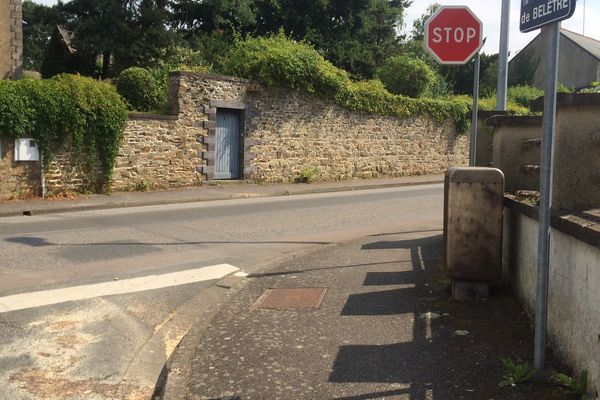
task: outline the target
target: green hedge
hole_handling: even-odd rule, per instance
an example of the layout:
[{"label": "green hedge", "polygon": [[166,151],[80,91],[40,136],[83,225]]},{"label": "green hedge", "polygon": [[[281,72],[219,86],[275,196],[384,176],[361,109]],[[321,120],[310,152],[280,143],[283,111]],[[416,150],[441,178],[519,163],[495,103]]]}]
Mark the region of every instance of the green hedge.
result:
[{"label": "green hedge", "polygon": [[423,97],[427,90],[436,81],[436,75],[432,69],[422,60],[404,55],[400,56],[394,56],[386,59],[382,66],[377,71],[376,75],[384,84],[388,91],[394,94],[417,98]]},{"label": "green hedge", "polygon": [[530,108],[531,102],[535,100],[540,97],[544,96],[544,91],[536,87],[528,86],[514,86],[508,88],[508,99],[524,107]]},{"label": "green hedge", "polygon": [[114,81],[117,91],[127,102],[131,110],[143,112],[157,110],[162,106],[166,99],[161,82],[156,79],[151,72],[143,68],[137,67],[130,67],[121,72]]},{"label": "green hedge", "polygon": [[80,159],[83,149],[87,149],[90,170],[94,171],[94,159],[99,158],[101,165],[101,181],[96,189],[107,190],[109,184],[127,118],[127,110],[125,104],[112,85],[91,79],[73,75],[59,75],[49,80],[0,81],[0,136],[15,138],[26,136],[32,136],[37,142],[45,164],[54,157],[53,151],[68,145]]},{"label": "green hedge", "polygon": [[468,127],[468,108],[465,103],[448,100],[414,99],[389,93],[380,81],[353,82],[347,73],[324,59],[315,49],[305,42],[295,42],[281,33],[269,37],[249,38],[242,40],[237,40],[227,53],[217,63],[216,68],[222,73],[235,76],[258,80],[270,86],[283,86],[306,91],[322,98],[336,101],[340,106],[359,111],[404,117],[419,116],[426,116],[440,123],[450,120],[454,121],[459,132],[465,132]]}]

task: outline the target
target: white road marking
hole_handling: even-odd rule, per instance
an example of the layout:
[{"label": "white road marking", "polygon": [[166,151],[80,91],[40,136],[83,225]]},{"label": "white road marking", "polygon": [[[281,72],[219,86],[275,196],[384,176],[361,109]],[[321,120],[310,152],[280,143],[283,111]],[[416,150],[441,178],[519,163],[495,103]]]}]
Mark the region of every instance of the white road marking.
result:
[{"label": "white road marking", "polygon": [[0,297],[0,313],[3,313],[55,304],[106,296],[138,292],[218,279],[236,272],[240,269],[227,263],[194,269],[157,275],[152,275],[136,278],[114,281],[42,291],[18,294],[4,297]]}]

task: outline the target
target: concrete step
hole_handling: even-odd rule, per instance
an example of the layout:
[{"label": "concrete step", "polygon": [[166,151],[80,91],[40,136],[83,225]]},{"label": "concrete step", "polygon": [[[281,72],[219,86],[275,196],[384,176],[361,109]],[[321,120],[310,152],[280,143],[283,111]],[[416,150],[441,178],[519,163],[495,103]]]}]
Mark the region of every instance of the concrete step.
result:
[{"label": "concrete step", "polygon": [[233,180],[210,180],[205,183],[208,186],[232,186],[247,185],[254,184],[256,183],[252,180],[237,180],[231,179]]}]

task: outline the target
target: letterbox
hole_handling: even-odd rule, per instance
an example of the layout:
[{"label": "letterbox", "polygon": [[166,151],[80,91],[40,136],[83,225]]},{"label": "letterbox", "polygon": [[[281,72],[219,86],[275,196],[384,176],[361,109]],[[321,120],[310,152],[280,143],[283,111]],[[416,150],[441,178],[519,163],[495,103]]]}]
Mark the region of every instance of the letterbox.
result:
[{"label": "letterbox", "polygon": [[504,176],[500,170],[494,168],[472,167],[450,168],[446,174],[445,182],[444,211],[444,261],[446,269],[447,277],[454,281],[469,282],[482,282],[499,281],[502,277],[502,242],[503,220]]}]

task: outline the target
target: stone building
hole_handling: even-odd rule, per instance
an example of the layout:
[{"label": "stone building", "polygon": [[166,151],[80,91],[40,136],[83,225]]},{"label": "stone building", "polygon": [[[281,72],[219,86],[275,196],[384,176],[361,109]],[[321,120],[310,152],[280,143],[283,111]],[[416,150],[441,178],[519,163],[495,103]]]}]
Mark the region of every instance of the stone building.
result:
[{"label": "stone building", "polygon": [[22,60],[23,56],[22,14],[22,0],[0,0],[0,79],[18,79],[22,76],[23,68]]},{"label": "stone building", "polygon": [[[572,89],[579,89],[589,87],[595,82],[600,81],[600,41],[565,29],[561,29],[559,63],[559,74],[558,79],[560,83]],[[546,54],[546,35],[542,32],[537,36],[510,61],[509,68],[509,79],[512,84],[527,84],[542,88],[545,80]]]}]

